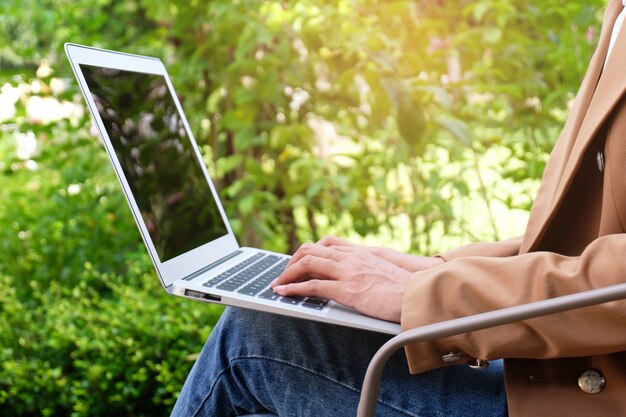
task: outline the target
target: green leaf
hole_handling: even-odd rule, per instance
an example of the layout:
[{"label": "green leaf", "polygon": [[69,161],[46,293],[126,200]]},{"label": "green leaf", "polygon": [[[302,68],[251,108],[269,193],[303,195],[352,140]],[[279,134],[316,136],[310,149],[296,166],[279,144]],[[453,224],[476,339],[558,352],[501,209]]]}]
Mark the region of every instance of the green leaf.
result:
[{"label": "green leaf", "polygon": [[217,162],[217,169],[224,173],[228,173],[242,164],[243,160],[243,155],[237,154],[236,155],[226,156],[228,157],[220,158]]},{"label": "green leaf", "polygon": [[413,100],[411,96],[407,95],[403,95],[397,110],[397,123],[400,134],[404,140],[411,148],[416,155],[421,155],[425,149],[426,141],[425,133],[427,124],[424,109],[417,100]]},{"label": "green leaf", "polygon": [[238,203],[239,211],[245,216],[249,215],[253,212],[255,205],[255,198],[254,194],[250,194],[241,198]]},{"label": "green leaf", "polygon": [[308,205],[308,201],[306,197],[302,195],[298,194],[291,197],[290,204],[294,207],[305,207]]},{"label": "green leaf", "polygon": [[308,198],[312,198],[318,195],[324,187],[326,183],[326,179],[319,179],[321,180],[317,180],[310,184],[306,191],[306,195]]},{"label": "green leaf", "polygon": [[435,124],[436,123],[448,131],[456,139],[464,145],[470,148],[471,144],[471,131],[467,124],[459,119],[443,114],[439,114],[434,117]]},{"label": "green leaf", "polygon": [[220,102],[223,98],[223,88],[219,87],[212,92],[209,96],[206,102],[206,111],[209,113],[217,113],[219,110],[218,106]]}]

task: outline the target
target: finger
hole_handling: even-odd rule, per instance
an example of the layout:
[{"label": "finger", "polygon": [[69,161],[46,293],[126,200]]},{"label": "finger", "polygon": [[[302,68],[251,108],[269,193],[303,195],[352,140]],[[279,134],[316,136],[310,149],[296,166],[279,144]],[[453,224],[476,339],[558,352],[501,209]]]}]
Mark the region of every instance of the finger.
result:
[{"label": "finger", "polygon": [[365,248],[358,246],[337,246],[331,245],[333,246],[328,246],[329,248],[342,253],[351,253],[368,252]]},{"label": "finger", "polygon": [[336,281],[314,280],[310,280],[308,281],[278,286],[274,288],[275,292],[283,296],[302,296],[317,297],[329,299],[336,299],[337,297],[341,299],[341,283]]},{"label": "finger", "polygon": [[308,255],[317,256],[337,261],[343,256],[332,249],[318,244],[310,243],[304,243],[294,254],[286,266],[288,267],[299,261],[302,258]]},{"label": "finger", "polygon": [[281,275],[269,285],[273,288],[278,285],[283,285],[310,279],[336,280],[341,276],[342,272],[339,263],[329,259],[312,255],[306,255],[291,265],[287,267]]},{"label": "finger", "polygon": [[414,263],[413,256],[402,254],[390,249],[380,247],[356,246],[331,246],[331,248],[338,252],[345,253],[352,253],[358,256],[375,257],[401,268],[415,272],[417,271],[413,264]]},{"label": "finger", "polygon": [[345,239],[330,235],[324,237],[317,242],[319,245],[326,246],[342,246],[346,247],[353,246],[357,246],[357,245]]}]

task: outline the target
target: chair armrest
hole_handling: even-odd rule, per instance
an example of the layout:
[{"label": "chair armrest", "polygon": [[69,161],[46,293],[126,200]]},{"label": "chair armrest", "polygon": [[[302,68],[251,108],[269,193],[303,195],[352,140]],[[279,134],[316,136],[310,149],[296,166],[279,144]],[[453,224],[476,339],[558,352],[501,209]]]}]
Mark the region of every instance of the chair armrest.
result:
[{"label": "chair armrest", "polygon": [[617,300],[626,299],[626,283],[607,287],[506,308],[442,322],[413,329],[404,332],[392,338],[379,349],[372,359],[368,367],[363,384],[357,413],[357,417],[373,417],[375,411],[383,368],[393,353],[406,345],[418,342],[422,342],[497,326],[518,321]]}]

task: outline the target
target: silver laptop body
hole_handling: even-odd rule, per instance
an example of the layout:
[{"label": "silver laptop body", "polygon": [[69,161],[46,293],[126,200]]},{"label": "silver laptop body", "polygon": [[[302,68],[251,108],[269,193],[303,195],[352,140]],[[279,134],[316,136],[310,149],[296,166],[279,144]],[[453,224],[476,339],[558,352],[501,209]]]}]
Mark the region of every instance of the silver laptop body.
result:
[{"label": "silver laptop body", "polygon": [[289,257],[284,255],[238,245],[164,65],[159,59],[99,49],[68,43],[65,48],[70,63],[111,161],[149,254],[162,284],[167,293],[203,301],[246,308],[391,334],[400,333],[399,324],[371,318],[332,301],[315,298],[298,298],[280,297],[268,288],[269,282],[281,272]]}]

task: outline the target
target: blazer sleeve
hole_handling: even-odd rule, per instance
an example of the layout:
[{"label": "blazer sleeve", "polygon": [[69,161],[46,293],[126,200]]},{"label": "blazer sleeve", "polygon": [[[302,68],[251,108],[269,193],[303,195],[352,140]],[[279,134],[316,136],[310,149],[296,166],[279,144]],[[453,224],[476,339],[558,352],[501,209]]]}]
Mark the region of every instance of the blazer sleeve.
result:
[{"label": "blazer sleeve", "polygon": [[[626,280],[626,234],[615,234],[598,238],[587,247],[580,256],[571,257],[549,252],[533,252],[506,258],[475,256],[460,257],[414,275],[404,296],[401,322],[403,330],[474,314],[621,283]],[[626,332],[614,330],[626,328],[626,301],[617,301],[599,305],[436,340],[407,346],[406,352],[411,372],[415,373],[446,365],[441,356],[451,353],[459,353],[462,358],[456,363],[473,363],[477,359],[489,360],[501,358],[530,358],[539,359],[596,355],[622,351],[626,348]]]}]

